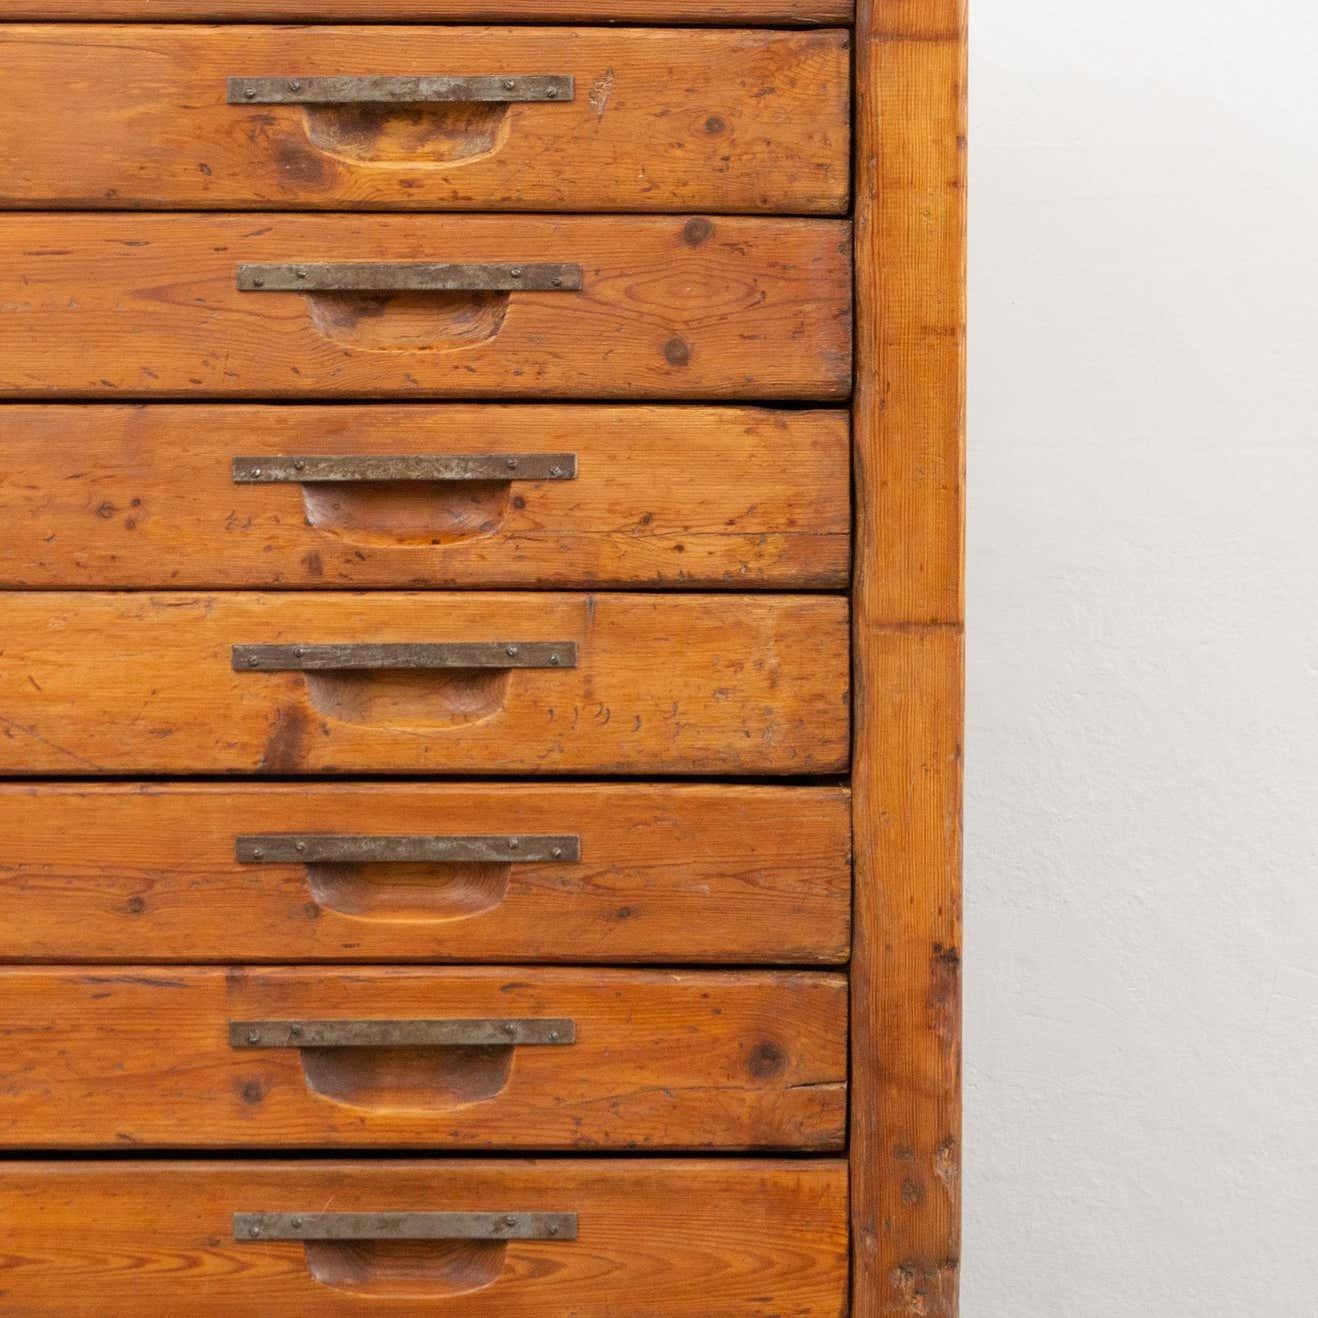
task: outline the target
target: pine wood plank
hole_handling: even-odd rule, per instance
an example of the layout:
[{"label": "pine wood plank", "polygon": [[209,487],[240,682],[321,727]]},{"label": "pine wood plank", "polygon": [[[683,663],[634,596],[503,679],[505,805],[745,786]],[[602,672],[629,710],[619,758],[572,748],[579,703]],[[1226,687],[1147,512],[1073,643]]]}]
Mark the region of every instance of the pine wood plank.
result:
[{"label": "pine wood plank", "polygon": [[10,0],[5,16],[13,21],[60,19],[244,22],[292,21],[340,23],[354,21],[387,22],[428,21],[451,22],[605,23],[621,21],[727,26],[742,23],[801,25],[850,22],[853,14],[852,0],[694,0]]},{"label": "pine wood plank", "polygon": [[[814,964],[844,962],[850,949],[850,803],[846,789],[644,784],[315,784],[54,784],[0,785],[0,958],[13,961],[507,961]],[[385,864],[238,863],[236,838],[287,833],[384,836],[569,835],[580,838],[580,860],[563,863]]]},{"label": "pine wood plank", "polygon": [[[553,216],[19,213],[0,216],[0,292],[10,333],[0,371],[0,399],[246,397],[834,399],[847,397],[851,373],[849,223],[838,220]],[[239,291],[235,277],[239,264],[549,263],[581,266],[582,289],[378,294]]]},{"label": "pine wood plank", "polygon": [[[746,408],[447,405],[359,406],[151,405],[14,405],[4,410],[4,470],[0,472],[0,586],[32,588],[86,588],[629,586],[677,588],[844,587],[849,577],[850,505],[849,417],[843,412]],[[574,480],[312,484],[234,484],[231,465],[235,456],[406,455],[571,453],[578,469]]]},{"label": "pine wood plank", "polygon": [[[0,1063],[0,1146],[10,1149],[157,1147],[372,1147],[583,1149],[841,1149],[846,1111],[846,978],[837,974],[788,972],[674,972],[578,968],[157,968],[115,965],[98,968],[0,968],[0,1036],[11,1043]],[[493,1046],[234,1047],[229,1034],[233,1022],[429,1020],[472,1021],[509,1019],[572,1021],[574,1043]]]},{"label": "pine wood plank", "polygon": [[[0,26],[8,94],[0,103],[0,204],[7,208],[511,210],[842,213],[849,197],[849,34],[843,30],[807,32],[568,28],[336,27],[28,26]],[[537,102],[372,106],[227,103],[229,78],[490,76],[553,75],[575,79],[575,95]],[[71,113],[69,87],[96,113]]]},{"label": "pine wood plank", "polygon": [[[841,1160],[414,1160],[383,1162],[34,1162],[6,1164],[0,1179],[0,1226],[7,1242],[6,1307],[15,1318],[57,1312],[67,1318],[147,1318],[183,1312],[202,1318],[356,1318],[380,1311],[415,1312],[419,1305],[472,1318],[617,1318],[770,1318],[788,1312],[800,1318],[834,1318],[844,1309],[846,1281],[846,1165]],[[483,1249],[442,1245],[308,1250],[301,1242],[236,1242],[231,1231],[233,1212],[399,1211],[529,1211],[578,1213],[578,1240],[497,1242]]]},{"label": "pine wood plank", "polygon": [[858,499],[855,585],[853,593],[856,733],[853,770],[856,900],[852,979],[853,1116],[851,1130],[853,1266],[852,1312],[954,1318],[958,1310],[960,1175],[960,973],[963,481],[964,452],[965,0],[861,0],[857,33],[857,344],[860,363],[854,420]]},{"label": "pine wood plank", "polygon": [[[782,596],[346,593],[31,593],[10,594],[0,675],[0,771],[6,774],[135,774],[574,773],[760,775],[837,774],[848,761],[847,600],[837,596]],[[234,671],[233,646],[482,643],[571,642],[577,646],[576,667],[394,671]]]}]

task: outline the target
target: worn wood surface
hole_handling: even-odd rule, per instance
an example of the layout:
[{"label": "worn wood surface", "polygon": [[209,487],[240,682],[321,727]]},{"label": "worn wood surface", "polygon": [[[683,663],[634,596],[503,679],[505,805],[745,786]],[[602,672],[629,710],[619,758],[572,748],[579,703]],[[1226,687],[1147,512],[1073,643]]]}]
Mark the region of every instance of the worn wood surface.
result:
[{"label": "worn wood surface", "polygon": [[[0,100],[0,204],[5,207],[291,209],[674,211],[840,213],[847,208],[849,173],[849,33],[644,29],[352,27],[9,26],[0,27],[0,58],[6,67],[8,95]],[[227,104],[229,77],[546,75],[573,76],[576,97],[536,103],[363,106]],[[95,113],[70,113],[69,87]]]},{"label": "worn wood surface", "polygon": [[960,956],[963,544],[965,0],[861,0],[857,36],[857,390],[854,421],[858,500],[855,591],[855,938],[852,966],[852,1131],[853,1313],[954,1318],[958,1310],[960,1175]]},{"label": "worn wood surface", "polygon": [[[158,968],[116,965],[102,968],[0,968],[0,1034],[9,1044],[0,1060],[0,1145],[7,1148],[244,1147],[626,1148],[630,1149],[763,1148],[838,1149],[843,1143],[846,1107],[846,977],[821,972],[669,972],[589,968]],[[576,1042],[561,1045],[234,1048],[228,1032],[233,1021],[476,1019],[565,1018],[575,1022]]]},{"label": "worn wood surface", "polygon": [[[427,1309],[468,1318],[618,1318],[777,1318],[836,1318],[846,1303],[846,1165],[837,1160],[411,1160],[380,1162],[36,1162],[7,1164],[0,1175],[0,1227],[6,1240],[5,1313],[10,1318],[58,1313],[66,1318],[147,1318],[184,1312],[203,1318],[354,1318]],[[308,1247],[296,1242],[235,1242],[231,1229],[234,1212],[534,1211],[578,1213],[578,1240],[499,1242],[485,1246]]]},{"label": "worn wood surface", "polygon": [[[251,960],[839,963],[849,954],[850,816],[846,789],[620,784],[308,784],[53,784],[0,786],[0,957],[6,960],[235,961]],[[579,862],[528,864],[239,864],[235,859],[236,836],[287,833],[397,835],[573,834],[580,838]]]},{"label": "worn wood surface", "polygon": [[[470,586],[842,587],[848,579],[850,518],[849,418],[842,412],[742,408],[443,405],[302,406],[107,405],[15,405],[4,410],[0,506],[0,585],[44,588]],[[575,453],[578,475],[573,481],[430,482],[343,484],[234,484],[230,463],[235,456],[476,454],[491,453]]]},{"label": "worn wood surface", "polygon": [[[0,667],[0,770],[8,774],[262,773],[276,775],[367,772],[510,773],[832,774],[848,764],[847,601],[830,596],[764,596],[373,593],[357,594],[127,594],[30,592],[10,595]],[[576,642],[577,667],[435,671],[233,671],[232,646],[442,642]]]},{"label": "worn wood surface", "polygon": [[[737,218],[120,214],[0,215],[0,291],[9,335],[0,369],[0,398],[237,396],[298,397],[494,397],[832,399],[847,396],[850,378],[850,230],[847,221]],[[578,263],[584,272],[582,291],[374,294],[237,291],[239,263],[520,262]]]},{"label": "worn wood surface", "polygon": [[730,25],[745,22],[792,25],[850,22],[853,12],[852,0],[660,0],[7,0],[5,16],[10,21],[57,19],[256,22],[292,20],[306,22],[399,21],[574,23],[624,21],[659,23]]}]

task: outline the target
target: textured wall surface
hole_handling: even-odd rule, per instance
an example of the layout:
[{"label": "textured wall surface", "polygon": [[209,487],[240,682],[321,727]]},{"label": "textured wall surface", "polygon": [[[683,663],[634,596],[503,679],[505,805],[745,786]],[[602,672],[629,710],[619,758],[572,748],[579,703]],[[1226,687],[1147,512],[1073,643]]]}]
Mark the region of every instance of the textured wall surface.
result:
[{"label": "textured wall surface", "polygon": [[968,1318],[1206,1318],[1318,1313],[1318,277],[1318,12],[1308,0],[1117,0],[1081,6],[1046,0],[986,0],[972,10],[970,568],[966,998],[967,1090],[964,1312]]}]

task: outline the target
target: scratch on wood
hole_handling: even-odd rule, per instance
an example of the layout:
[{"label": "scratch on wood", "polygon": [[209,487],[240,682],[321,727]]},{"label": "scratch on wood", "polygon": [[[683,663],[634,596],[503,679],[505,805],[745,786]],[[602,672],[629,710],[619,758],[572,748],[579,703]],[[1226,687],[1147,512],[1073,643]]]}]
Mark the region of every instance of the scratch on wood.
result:
[{"label": "scratch on wood", "polygon": [[604,73],[595,79],[588,96],[588,102],[592,110],[597,117],[602,118],[607,107],[608,100],[614,85],[616,75],[613,67],[608,67]]}]

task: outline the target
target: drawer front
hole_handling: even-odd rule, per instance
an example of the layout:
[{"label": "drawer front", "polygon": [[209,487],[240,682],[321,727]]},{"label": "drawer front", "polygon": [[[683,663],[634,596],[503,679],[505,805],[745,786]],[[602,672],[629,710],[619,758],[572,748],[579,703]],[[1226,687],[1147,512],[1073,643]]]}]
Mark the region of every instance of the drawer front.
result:
[{"label": "drawer front", "polygon": [[298,20],[314,22],[430,20],[451,22],[478,21],[575,22],[630,20],[653,23],[668,22],[691,25],[754,22],[809,25],[850,22],[854,11],[852,0],[721,0],[714,6],[703,0],[7,0],[5,15],[11,21],[52,19],[238,21],[252,22]]},{"label": "drawer front", "polygon": [[338,396],[833,399],[847,396],[851,373],[849,225],[839,220],[584,217],[13,214],[0,217],[0,291],[10,327],[0,397]]},{"label": "drawer front", "polygon": [[816,972],[652,972],[577,968],[394,969],[174,968],[116,967],[0,969],[0,1021],[7,1036],[25,1042],[0,1065],[0,1145],[7,1147],[312,1147],[380,1145],[459,1148],[839,1148],[844,1137],[847,1051],[845,976]]},{"label": "drawer front", "polygon": [[224,587],[487,586],[842,587],[849,564],[849,429],[846,413],[732,408],[442,405],[278,407],[158,404],[150,407],[13,405],[2,413],[7,476],[0,477],[0,584],[9,587]]},{"label": "drawer front", "polygon": [[[704,1318],[719,1316],[833,1318],[845,1311],[847,1282],[846,1167],[843,1161],[605,1160],[581,1161],[247,1162],[9,1163],[0,1174],[0,1225],[6,1241],[5,1311],[16,1318],[56,1312],[69,1318],[147,1318],[183,1312],[203,1318],[268,1318],[414,1312],[419,1304],[473,1318],[617,1318]],[[519,1239],[444,1240],[444,1224],[414,1223],[409,1234],[429,1239],[380,1240],[381,1214],[483,1211],[514,1216]],[[297,1215],[320,1240],[235,1237],[235,1214]],[[560,1231],[551,1237],[547,1224],[525,1224],[532,1213],[559,1216]],[[327,1210],[356,1219],[312,1217]]]},{"label": "drawer front", "polygon": [[850,906],[850,806],[846,789],[622,785],[479,784],[312,784],[0,786],[0,957],[10,960],[212,961],[247,960],[841,963],[847,956]]},{"label": "drawer front", "polygon": [[6,207],[285,209],[709,211],[840,214],[847,205],[849,72],[848,33],[570,29],[159,27],[0,27],[8,94],[0,104],[0,204]]},{"label": "drawer front", "polygon": [[848,760],[848,604],[841,597],[497,594],[179,594],[16,593],[7,600],[4,654],[0,655],[1,769],[6,774],[170,773],[545,772],[799,774],[841,772]]}]

